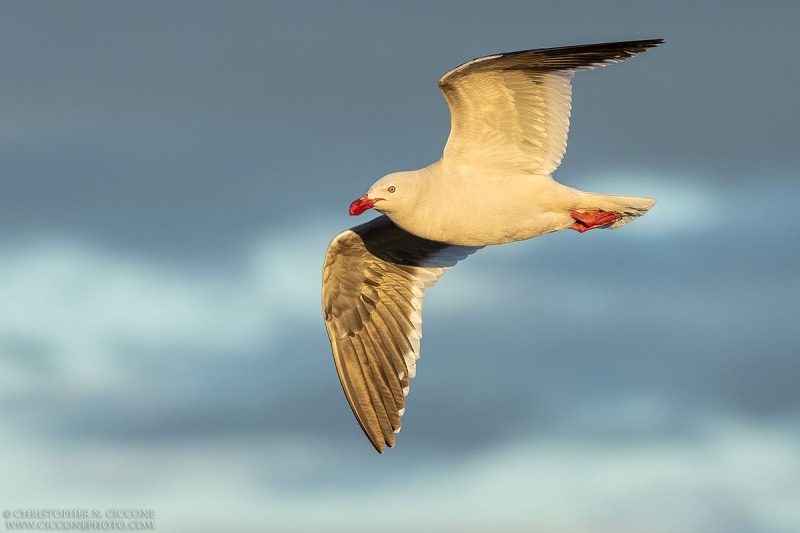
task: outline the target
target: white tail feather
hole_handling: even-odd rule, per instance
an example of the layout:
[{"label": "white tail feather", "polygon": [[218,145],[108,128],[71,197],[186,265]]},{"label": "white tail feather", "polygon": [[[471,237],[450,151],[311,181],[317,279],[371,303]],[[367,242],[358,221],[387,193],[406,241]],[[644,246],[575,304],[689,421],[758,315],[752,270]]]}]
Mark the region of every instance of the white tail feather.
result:
[{"label": "white tail feather", "polygon": [[656,203],[655,199],[646,197],[624,196],[609,195],[594,193],[584,193],[585,196],[579,209],[582,211],[591,211],[600,210],[618,213],[623,216],[607,229],[616,229],[647,213]]}]

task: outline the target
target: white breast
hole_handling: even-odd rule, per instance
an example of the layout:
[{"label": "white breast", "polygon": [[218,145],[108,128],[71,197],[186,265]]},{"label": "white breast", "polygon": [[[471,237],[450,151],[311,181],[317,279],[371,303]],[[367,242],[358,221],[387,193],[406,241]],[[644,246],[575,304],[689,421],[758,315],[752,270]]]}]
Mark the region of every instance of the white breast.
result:
[{"label": "white breast", "polygon": [[414,210],[388,214],[397,225],[414,234],[435,241],[466,246],[485,246],[523,240],[566,228],[574,222],[567,212],[578,202],[579,192],[556,182],[548,176],[527,175],[519,172],[504,174],[497,172],[491,176],[481,175],[466,168],[448,168],[438,162],[419,172],[418,180],[425,180],[425,193],[419,197]]}]

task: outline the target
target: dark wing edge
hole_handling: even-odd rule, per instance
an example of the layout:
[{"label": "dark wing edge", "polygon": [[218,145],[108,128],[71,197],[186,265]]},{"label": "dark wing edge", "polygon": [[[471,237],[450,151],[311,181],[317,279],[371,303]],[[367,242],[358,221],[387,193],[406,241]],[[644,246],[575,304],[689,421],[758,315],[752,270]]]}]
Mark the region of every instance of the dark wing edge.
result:
[{"label": "dark wing edge", "polygon": [[409,390],[409,379],[415,376],[421,336],[421,314],[424,290],[434,285],[445,271],[479,248],[452,246],[417,237],[397,227],[385,215],[343,232],[334,238],[327,250],[323,269],[322,292],[323,313],[337,371],[346,398],[360,426],[378,453],[395,444],[394,433],[399,432],[405,407],[404,398]]},{"label": "dark wing edge", "polygon": [[451,129],[441,157],[443,162],[480,169],[484,172],[524,171],[531,174],[550,175],[558,168],[566,152],[571,110],[571,80],[577,70],[594,68],[621,61],[662,43],[662,39],[652,39],[521,51],[477,58],[451,70],[439,80],[439,86],[450,111]]},{"label": "dark wing edge", "polygon": [[439,87],[444,91],[449,84],[464,76],[474,72],[501,69],[538,70],[543,72],[565,70],[589,69],[619,62],[664,43],[664,38],[589,44],[562,47],[535,49],[511,52],[479,57],[464,63],[444,74],[439,81]]}]

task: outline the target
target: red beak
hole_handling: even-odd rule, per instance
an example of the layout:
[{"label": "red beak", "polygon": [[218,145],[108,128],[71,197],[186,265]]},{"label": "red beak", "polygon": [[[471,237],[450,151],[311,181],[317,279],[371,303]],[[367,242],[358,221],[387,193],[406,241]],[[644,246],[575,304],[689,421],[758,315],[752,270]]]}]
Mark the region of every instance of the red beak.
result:
[{"label": "red beak", "polygon": [[366,193],[363,197],[352,202],[349,209],[349,214],[352,216],[356,216],[361,214],[367,210],[373,208],[376,202],[384,199],[381,198],[370,199]]}]

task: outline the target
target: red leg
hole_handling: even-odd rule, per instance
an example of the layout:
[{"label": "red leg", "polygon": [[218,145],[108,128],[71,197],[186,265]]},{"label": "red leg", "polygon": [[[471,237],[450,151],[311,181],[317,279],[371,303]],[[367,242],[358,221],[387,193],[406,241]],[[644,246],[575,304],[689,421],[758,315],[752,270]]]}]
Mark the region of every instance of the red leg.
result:
[{"label": "red leg", "polygon": [[619,213],[610,212],[598,210],[599,211],[589,211],[585,212],[569,211],[575,222],[570,228],[581,233],[591,229],[608,227],[621,218]]}]

